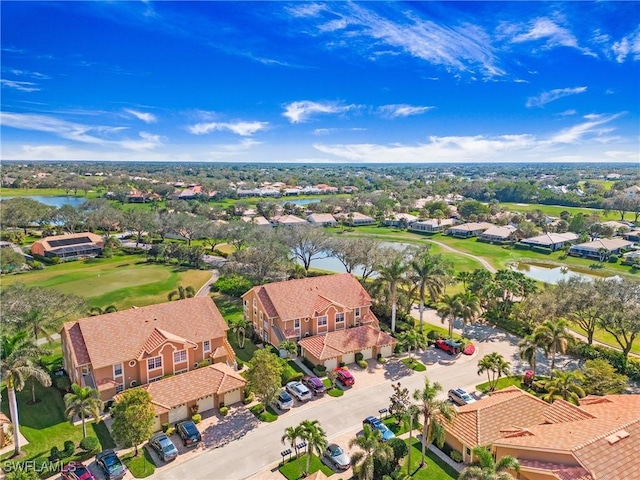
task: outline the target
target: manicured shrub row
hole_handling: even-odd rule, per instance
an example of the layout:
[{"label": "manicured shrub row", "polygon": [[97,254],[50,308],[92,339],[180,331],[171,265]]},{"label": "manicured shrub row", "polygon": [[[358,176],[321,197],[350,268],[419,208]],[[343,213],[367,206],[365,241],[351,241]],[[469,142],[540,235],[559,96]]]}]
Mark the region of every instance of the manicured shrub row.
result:
[{"label": "manicured shrub row", "polygon": [[619,373],[623,373],[628,376],[630,380],[640,381],[640,362],[630,357],[626,363],[626,371],[624,367],[624,356],[622,352],[598,345],[589,345],[583,341],[579,341],[570,346],[569,353],[587,359],[604,359],[614,367]]}]

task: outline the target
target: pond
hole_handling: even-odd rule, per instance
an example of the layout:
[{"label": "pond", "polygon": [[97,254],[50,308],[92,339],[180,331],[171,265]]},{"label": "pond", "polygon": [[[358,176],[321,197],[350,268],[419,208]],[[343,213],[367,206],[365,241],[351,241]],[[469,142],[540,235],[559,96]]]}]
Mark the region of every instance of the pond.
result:
[{"label": "pond", "polygon": [[300,206],[307,205],[312,203],[316,203],[320,202],[320,199],[314,198],[310,199],[306,199],[288,200],[290,199],[281,202],[282,206],[283,205],[287,203],[294,205]]},{"label": "pond", "polygon": [[619,278],[618,276],[594,275],[583,273],[568,266],[544,266],[522,262],[509,267],[522,273],[526,276],[535,280],[555,285],[562,280],[567,280],[573,277],[578,277],[589,280],[593,280],[597,278],[604,278],[615,279]]},{"label": "pond", "polygon": [[[338,273],[343,273],[347,271],[344,266],[336,257],[326,257],[312,260],[310,267]],[[406,243],[388,242],[380,242],[382,246],[399,250],[403,250],[411,244]],[[359,276],[362,275],[362,267],[357,267],[352,270],[353,275]],[[298,260],[298,264],[302,265],[302,261]],[[375,278],[375,274],[371,276]]]},{"label": "pond", "polygon": [[[28,198],[39,202],[49,206],[60,207],[65,204],[71,205],[74,207],[78,207],[86,201],[86,198],[82,197],[68,196],[22,196],[19,198]],[[19,197],[7,196],[0,197],[0,201],[13,198],[17,198]]]}]

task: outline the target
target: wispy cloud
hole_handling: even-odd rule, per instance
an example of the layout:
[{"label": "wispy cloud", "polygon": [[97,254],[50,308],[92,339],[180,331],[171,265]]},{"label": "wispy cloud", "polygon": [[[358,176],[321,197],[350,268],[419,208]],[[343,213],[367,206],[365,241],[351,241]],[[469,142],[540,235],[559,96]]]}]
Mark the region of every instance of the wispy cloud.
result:
[{"label": "wispy cloud", "polygon": [[564,97],[583,93],[587,91],[587,86],[581,87],[556,89],[546,92],[544,92],[537,96],[528,98],[526,104],[526,108],[538,107],[542,107],[547,104]]},{"label": "wispy cloud", "polygon": [[256,121],[252,122],[238,122],[234,123],[216,122],[198,123],[189,127],[188,126],[188,131],[193,134],[198,135],[207,134],[213,131],[227,130],[241,136],[250,136],[259,131],[266,129],[270,123],[266,122],[261,122]]},{"label": "wispy cloud", "polygon": [[346,129],[342,128],[322,128],[314,129],[312,133],[316,136],[324,136],[332,134],[343,131],[349,131],[353,132],[362,131],[366,131],[366,128],[356,127]]},{"label": "wispy cloud", "polygon": [[568,47],[577,49],[588,55],[595,55],[588,49],[580,46],[576,37],[569,29],[559,25],[557,22],[549,18],[544,17],[533,20],[527,24],[504,24],[501,28],[502,33],[510,37],[511,43],[522,43],[526,42],[539,41],[543,42],[544,48]]},{"label": "wispy cloud", "polygon": [[356,107],[353,105],[342,105],[336,102],[324,102],[302,101],[296,101],[284,106],[285,110],[283,115],[288,118],[291,123],[302,123],[308,120],[312,115],[319,114],[337,114],[344,113]]},{"label": "wispy cloud", "polygon": [[324,5],[317,3],[304,3],[293,6],[285,8],[288,13],[295,17],[313,17],[318,15],[322,11],[326,8]]},{"label": "wispy cloud", "polygon": [[141,112],[136,110],[130,109],[124,109],[124,111],[132,115],[142,121],[148,124],[154,123],[157,122],[157,118],[154,114],[145,112]]},{"label": "wispy cloud", "polygon": [[625,37],[618,42],[614,43],[611,48],[615,56],[615,58],[618,63],[622,63],[631,55],[635,61],[640,59],[640,28],[635,32]]},{"label": "wispy cloud", "polygon": [[138,139],[129,139],[116,142],[117,144],[126,149],[136,151],[144,151],[151,150],[158,147],[163,145],[161,136],[141,131]]},{"label": "wispy cloud", "polygon": [[13,88],[14,89],[25,92],[32,92],[41,90],[36,83],[32,82],[24,81],[15,81],[4,79],[0,79],[0,82],[3,87]]},{"label": "wispy cloud", "polygon": [[425,113],[430,110],[436,108],[432,106],[415,106],[404,104],[391,104],[389,105],[384,105],[379,107],[378,111],[384,116],[392,118],[413,116],[414,115],[419,115]]},{"label": "wispy cloud", "polygon": [[581,141],[586,135],[599,136],[612,132],[612,128],[602,128],[601,126],[621,116],[621,114],[605,115],[591,114],[593,115],[585,115],[584,118],[587,121],[561,131],[551,137],[550,142],[557,144],[572,144]]}]

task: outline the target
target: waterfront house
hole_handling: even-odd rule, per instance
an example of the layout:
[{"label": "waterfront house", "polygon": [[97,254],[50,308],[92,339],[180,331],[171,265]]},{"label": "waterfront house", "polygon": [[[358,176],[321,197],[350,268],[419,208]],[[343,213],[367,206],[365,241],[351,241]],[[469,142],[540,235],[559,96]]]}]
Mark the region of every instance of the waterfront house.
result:
[{"label": "waterfront house", "polygon": [[472,222],[458,225],[449,228],[445,234],[459,238],[465,238],[476,237],[480,236],[483,232],[494,226],[490,223],[486,222]]},{"label": "waterfront house", "polygon": [[552,251],[555,251],[578,240],[578,235],[571,232],[564,233],[546,233],[542,235],[528,238],[521,240],[520,243],[532,247],[534,246],[546,248]]}]

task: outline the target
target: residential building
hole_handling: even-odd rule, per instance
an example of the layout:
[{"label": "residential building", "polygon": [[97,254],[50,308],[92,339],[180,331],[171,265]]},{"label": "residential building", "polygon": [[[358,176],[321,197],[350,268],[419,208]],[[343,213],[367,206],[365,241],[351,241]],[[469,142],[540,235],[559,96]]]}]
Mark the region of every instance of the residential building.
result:
[{"label": "residential building", "polygon": [[477,237],[490,228],[495,226],[491,224],[486,222],[471,222],[468,223],[457,225],[450,228],[446,231],[446,234],[452,236],[460,238],[464,238]]},{"label": "residential building", "polygon": [[369,216],[363,214],[359,212],[351,212],[347,213],[340,213],[335,216],[336,219],[344,222],[349,225],[354,226],[358,226],[373,225],[377,222],[375,219]]},{"label": "residential building", "polygon": [[[265,342],[276,346],[285,340],[298,340],[318,335],[326,335],[332,332],[342,332],[362,326],[369,326],[376,331],[380,330],[378,320],[371,311],[371,297],[354,276],[349,273],[345,273],[271,283],[254,287],[242,296],[245,319],[253,323],[255,331]],[[373,348],[380,345],[381,339],[370,333],[360,335],[373,343],[367,346],[360,342],[361,350],[372,349],[362,353],[373,354]],[[339,337],[337,341],[351,345],[354,340],[344,340],[354,335],[349,333],[344,337]],[[321,359],[315,355],[315,350],[310,348],[308,358],[312,361]],[[346,351],[346,360],[350,360],[350,351]]]},{"label": "residential building", "polygon": [[622,236],[625,240],[630,241],[636,243],[640,242],[640,230],[636,229],[629,232],[623,233]]},{"label": "residential building", "polygon": [[571,232],[567,232],[565,233],[546,233],[542,235],[534,237],[531,237],[521,240],[520,243],[532,247],[534,246],[547,248],[553,251],[555,251],[578,240],[578,235]]},{"label": "residential building", "polygon": [[338,222],[337,221],[332,214],[326,213],[313,213],[307,217],[307,221],[315,225],[319,225],[327,227],[328,226],[337,226]]},{"label": "residential building", "polygon": [[46,237],[35,242],[31,247],[31,253],[40,257],[51,258],[57,257],[64,260],[86,257],[94,257],[102,253],[104,246],[104,240],[102,236],[89,232],[78,233],[52,236]]},{"label": "residential building", "polygon": [[226,337],[227,325],[214,302],[208,297],[195,297],[181,300],[89,317],[64,324],[61,333],[64,366],[72,382],[97,388],[102,400],[108,400],[125,389],[158,381],[164,377],[188,372],[205,363],[221,363],[235,364],[235,355]]},{"label": "residential building", "polygon": [[609,255],[622,253],[627,250],[631,249],[633,242],[626,240],[617,238],[613,239],[604,238],[576,245],[574,245],[569,249],[568,254],[575,256],[580,256],[588,258],[594,258],[599,259],[602,254]]},{"label": "residential building", "polygon": [[307,221],[301,218],[294,215],[281,215],[277,216],[273,216],[272,223],[277,226],[291,226],[308,225]]},{"label": "residential building", "polygon": [[632,198],[640,197],[640,186],[636,185],[634,185],[629,187],[624,190],[624,193],[627,197]]},{"label": "residential building", "polygon": [[241,217],[242,221],[258,226],[272,227],[273,225],[272,223],[263,216],[257,215],[253,216],[243,216]]},{"label": "residential building", "polygon": [[414,232],[425,233],[439,233],[452,226],[455,225],[455,220],[451,218],[445,219],[431,219],[420,221],[413,222],[407,229]]},{"label": "residential building", "polygon": [[510,225],[504,226],[493,226],[484,231],[479,237],[482,240],[488,242],[507,242],[515,240],[517,230],[517,227]]},{"label": "residential building", "polygon": [[384,226],[401,227],[405,228],[418,220],[418,217],[407,213],[393,213],[392,217],[384,220]]}]

